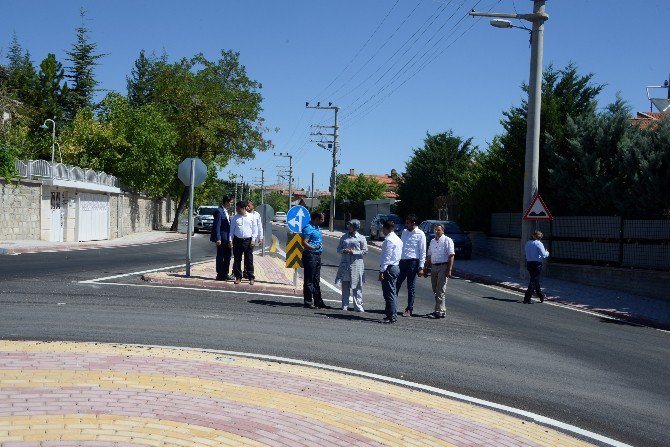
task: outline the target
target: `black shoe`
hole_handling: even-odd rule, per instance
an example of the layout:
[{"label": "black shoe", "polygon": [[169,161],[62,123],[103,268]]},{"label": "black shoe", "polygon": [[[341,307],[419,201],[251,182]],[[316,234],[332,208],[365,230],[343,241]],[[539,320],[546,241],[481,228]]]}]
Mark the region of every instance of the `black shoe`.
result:
[{"label": "black shoe", "polygon": [[319,304],[321,305],[317,305],[316,308],[321,309],[333,309],[333,307],[325,304]]},{"label": "black shoe", "polygon": [[217,281],[226,281],[227,279],[226,277],[217,275],[215,279]]},{"label": "black shoe", "polygon": [[545,296],[543,295],[541,296],[539,296],[540,302],[543,303],[545,299]]},{"label": "black shoe", "polygon": [[523,302],[523,304],[532,304],[532,301],[529,299],[524,299]]},{"label": "black shoe", "polygon": [[234,281],[235,279],[236,278],[232,275],[225,275],[224,278],[224,280],[229,281]]},{"label": "black shoe", "polygon": [[437,319],[441,318],[440,313],[436,312],[435,312],[428,314],[428,317],[433,319]]},{"label": "black shoe", "polygon": [[386,317],[379,322],[382,324],[391,324],[396,323],[397,320],[395,319],[390,319],[387,317]]},{"label": "black shoe", "polygon": [[314,304],[310,303],[304,303],[304,307],[307,308],[312,309],[316,309],[316,306]]}]

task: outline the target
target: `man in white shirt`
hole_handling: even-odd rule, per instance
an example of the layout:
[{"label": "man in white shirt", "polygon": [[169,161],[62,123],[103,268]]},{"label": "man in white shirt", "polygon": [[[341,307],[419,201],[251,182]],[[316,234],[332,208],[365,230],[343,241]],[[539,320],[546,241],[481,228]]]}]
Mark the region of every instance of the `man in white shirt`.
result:
[{"label": "man in white shirt", "polygon": [[402,284],[407,278],[408,303],[403,314],[404,318],[412,316],[414,300],[415,300],[415,288],[417,275],[422,277],[426,256],[426,237],[424,232],[417,227],[417,218],[415,214],[411,214],[406,217],[405,222],[406,226],[401,235],[401,239],[403,243],[402,254],[399,266],[399,274],[396,286],[398,295]]},{"label": "man in white shirt", "polygon": [[543,302],[545,297],[541,289],[539,278],[542,270],[542,264],[545,259],[549,257],[549,253],[546,249],[541,241],[543,233],[537,229],[532,235],[530,240],[526,242],[525,248],[525,252],[527,263],[527,267],[530,277],[529,285],[525,294],[523,304],[530,304],[533,293],[537,294],[541,302]]},{"label": "man in white shirt", "polygon": [[435,300],[435,310],[430,316],[436,319],[445,318],[446,312],[445,298],[448,279],[451,275],[455,256],[455,252],[453,240],[444,234],[444,227],[440,224],[436,224],[434,228],[435,237],[430,243],[428,251],[428,259],[427,263],[431,266],[431,282]]},{"label": "man in white shirt", "polygon": [[233,265],[233,271],[235,278],[234,284],[239,284],[243,276],[241,265],[242,258],[244,255],[244,269],[248,274],[251,286],[255,282],[253,259],[253,249],[258,236],[257,233],[257,227],[253,216],[247,213],[246,208],[247,204],[246,201],[239,201],[236,205],[237,214],[232,219],[230,224],[229,243],[229,247],[233,249],[234,262]]},{"label": "man in white shirt", "polygon": [[382,283],[383,295],[386,303],[385,310],[386,317],[381,322],[386,324],[390,324],[396,322],[397,316],[397,310],[396,306],[397,294],[396,284],[399,273],[399,264],[402,253],[403,244],[399,237],[394,233],[394,222],[390,220],[384,223],[382,230],[385,238],[382,244],[382,249],[380,261],[379,279]]},{"label": "man in white shirt", "polygon": [[[246,209],[248,214],[252,216],[254,220],[254,224],[256,225],[256,230],[257,236],[253,241],[255,246],[260,246],[263,242],[263,228],[261,215],[255,210],[255,206],[253,200],[248,200]],[[243,278],[251,279],[248,274],[246,267],[243,272]]]}]

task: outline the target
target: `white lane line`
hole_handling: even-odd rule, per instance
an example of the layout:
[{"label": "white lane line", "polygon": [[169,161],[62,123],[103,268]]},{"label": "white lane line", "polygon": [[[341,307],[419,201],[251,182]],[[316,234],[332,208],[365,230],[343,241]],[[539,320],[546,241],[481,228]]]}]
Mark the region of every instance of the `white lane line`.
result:
[{"label": "white lane line", "polygon": [[[250,295],[271,297],[288,298],[303,301],[303,296],[296,296],[279,294],[262,292],[239,291],[224,289],[215,289],[181,286],[159,285],[143,284],[121,283],[95,282],[93,283],[85,283],[87,284],[113,286],[120,286],[139,287],[156,288],[175,289],[205,292],[223,293],[230,294]],[[329,300],[326,299],[322,300],[335,303],[340,303],[340,300]]]},{"label": "white lane line", "polygon": [[[320,282],[322,283],[331,290],[339,294],[341,294],[341,290],[332,284],[322,278],[320,278]],[[286,253],[278,246],[277,247],[277,252],[281,255],[285,257],[286,257]],[[331,300],[323,300],[326,301],[333,301]]]},{"label": "white lane line", "polygon": [[89,284],[107,280],[121,278],[134,275],[139,275],[147,273],[151,273],[166,270],[177,268],[183,266],[183,264],[178,264],[180,265],[176,265],[148,270],[133,272],[128,273],[97,278],[91,279],[89,280],[79,281],[80,284]]},{"label": "white lane line", "polygon": [[322,369],[386,382],[405,387],[416,389],[497,410],[526,418],[543,425],[560,429],[565,432],[573,433],[614,447],[632,447],[632,446],[608,437],[539,414],[454,392],[423,384],[358,370],[319,363],[282,357],[242,352],[188,347],[132,344],[128,345],[145,348],[158,348],[190,351],[244,357],[255,359],[286,363]]}]

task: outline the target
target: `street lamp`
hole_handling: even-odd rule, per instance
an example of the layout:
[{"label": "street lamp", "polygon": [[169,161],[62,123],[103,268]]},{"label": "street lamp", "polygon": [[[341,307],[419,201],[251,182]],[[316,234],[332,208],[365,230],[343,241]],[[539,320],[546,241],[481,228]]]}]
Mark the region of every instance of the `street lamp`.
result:
[{"label": "street lamp", "polygon": [[[523,203],[522,214],[529,207],[531,202],[538,192],[539,158],[540,123],[543,48],[544,22],[550,18],[545,11],[546,0],[533,0],[534,6],[532,14],[490,13],[471,11],[470,15],[474,17],[492,17],[491,25],[498,28],[516,28],[508,19],[516,19],[528,21],[532,24],[531,35],[531,52],[529,86],[528,91],[529,97],[528,101],[526,147],[524,181]],[[522,221],[520,272],[521,277],[526,277],[524,246],[532,231],[532,221]]]},{"label": "street lamp", "polygon": [[48,129],[47,121],[52,123],[52,156],[51,161],[53,166],[55,155],[55,128],[56,124],[54,120],[52,119],[46,119],[42,126],[39,126],[44,129]]}]

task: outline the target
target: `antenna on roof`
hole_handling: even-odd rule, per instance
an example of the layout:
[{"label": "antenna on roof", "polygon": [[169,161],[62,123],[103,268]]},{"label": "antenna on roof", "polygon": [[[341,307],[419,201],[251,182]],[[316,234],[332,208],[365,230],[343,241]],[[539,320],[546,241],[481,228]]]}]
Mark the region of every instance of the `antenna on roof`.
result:
[{"label": "antenna on roof", "polygon": [[[653,112],[654,105],[661,113],[670,113],[670,75],[669,78],[664,81],[663,85],[657,85],[647,86],[646,88],[648,100],[650,101],[650,112]],[[650,89],[666,89],[667,93],[666,98],[652,98],[650,93]]]}]

